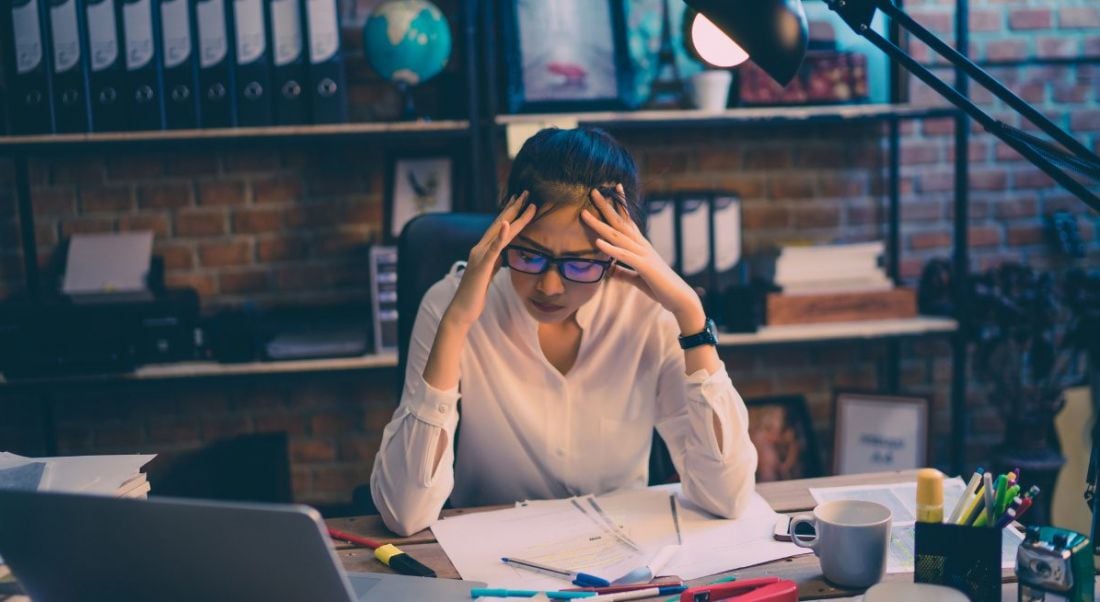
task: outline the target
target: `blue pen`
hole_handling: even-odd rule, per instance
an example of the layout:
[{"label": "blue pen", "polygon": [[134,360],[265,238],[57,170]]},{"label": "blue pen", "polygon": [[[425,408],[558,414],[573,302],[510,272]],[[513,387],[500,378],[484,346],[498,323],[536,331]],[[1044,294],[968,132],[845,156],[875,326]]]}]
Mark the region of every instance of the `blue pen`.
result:
[{"label": "blue pen", "polygon": [[473,588],[470,593],[472,598],[485,597],[525,597],[529,598],[541,594],[545,594],[549,599],[564,600],[587,598],[596,596],[595,592],[577,592],[549,591],[543,592],[535,590],[518,590],[487,588]]},{"label": "blue pen", "polygon": [[529,570],[545,573],[571,581],[575,585],[582,587],[606,587],[610,585],[609,581],[597,576],[581,572],[577,572],[553,567],[532,561],[515,558],[505,557],[501,559],[504,563]]}]

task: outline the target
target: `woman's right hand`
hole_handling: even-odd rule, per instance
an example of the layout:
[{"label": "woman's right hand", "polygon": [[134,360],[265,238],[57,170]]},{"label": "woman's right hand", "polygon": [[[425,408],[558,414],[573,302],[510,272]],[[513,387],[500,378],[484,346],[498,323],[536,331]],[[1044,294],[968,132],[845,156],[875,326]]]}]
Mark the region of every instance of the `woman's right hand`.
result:
[{"label": "woman's right hand", "polygon": [[524,192],[512,198],[471,251],[457,291],[446,311],[443,320],[460,327],[467,328],[477,320],[483,311],[489,285],[494,275],[501,265],[503,250],[523,229],[532,220],[536,213],[536,207],[532,204],[527,204],[528,192]]}]

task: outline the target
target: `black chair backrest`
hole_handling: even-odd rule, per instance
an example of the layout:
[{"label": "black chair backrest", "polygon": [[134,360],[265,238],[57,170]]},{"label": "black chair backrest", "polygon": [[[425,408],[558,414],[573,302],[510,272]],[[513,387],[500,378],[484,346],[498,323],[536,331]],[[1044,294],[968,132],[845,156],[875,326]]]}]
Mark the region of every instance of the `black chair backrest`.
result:
[{"label": "black chair backrest", "polygon": [[407,360],[409,340],[422,298],[429,288],[447,274],[455,262],[467,259],[472,248],[480,239],[496,216],[489,214],[457,213],[429,213],[418,216],[407,223],[403,229],[398,242],[398,354],[399,362],[398,383],[403,385]]}]

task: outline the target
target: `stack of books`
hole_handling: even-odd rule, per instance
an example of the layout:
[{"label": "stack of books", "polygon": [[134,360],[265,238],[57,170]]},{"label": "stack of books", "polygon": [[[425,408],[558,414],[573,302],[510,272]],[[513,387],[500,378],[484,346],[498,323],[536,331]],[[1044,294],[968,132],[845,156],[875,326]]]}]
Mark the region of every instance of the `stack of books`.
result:
[{"label": "stack of books", "polygon": [[145,474],[139,470],[156,456],[152,455],[111,455],[29,458],[6,452],[0,452],[0,489],[14,489],[63,492],[146,499],[151,488]]},{"label": "stack of books", "polygon": [[885,251],[884,242],[878,241],[865,243],[815,246],[788,246],[783,248],[775,263],[775,284],[780,287],[785,295],[794,295],[836,293],[852,293],[891,290],[895,286],[879,263]]}]

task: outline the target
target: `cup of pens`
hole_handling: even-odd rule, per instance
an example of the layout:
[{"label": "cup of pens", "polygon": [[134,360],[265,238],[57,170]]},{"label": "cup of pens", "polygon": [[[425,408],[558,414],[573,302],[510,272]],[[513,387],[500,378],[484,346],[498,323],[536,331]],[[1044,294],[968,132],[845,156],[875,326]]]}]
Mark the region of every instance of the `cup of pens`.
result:
[{"label": "cup of pens", "polygon": [[1031,507],[1033,497],[1039,493],[1036,486],[1022,493],[1018,482],[1019,470],[996,476],[979,469],[969,480],[963,493],[951,508],[944,508],[943,475],[936,469],[922,469],[918,471],[914,552],[914,581],[944,585],[960,590],[976,602],[1001,600],[1003,528],[1008,528]]}]

